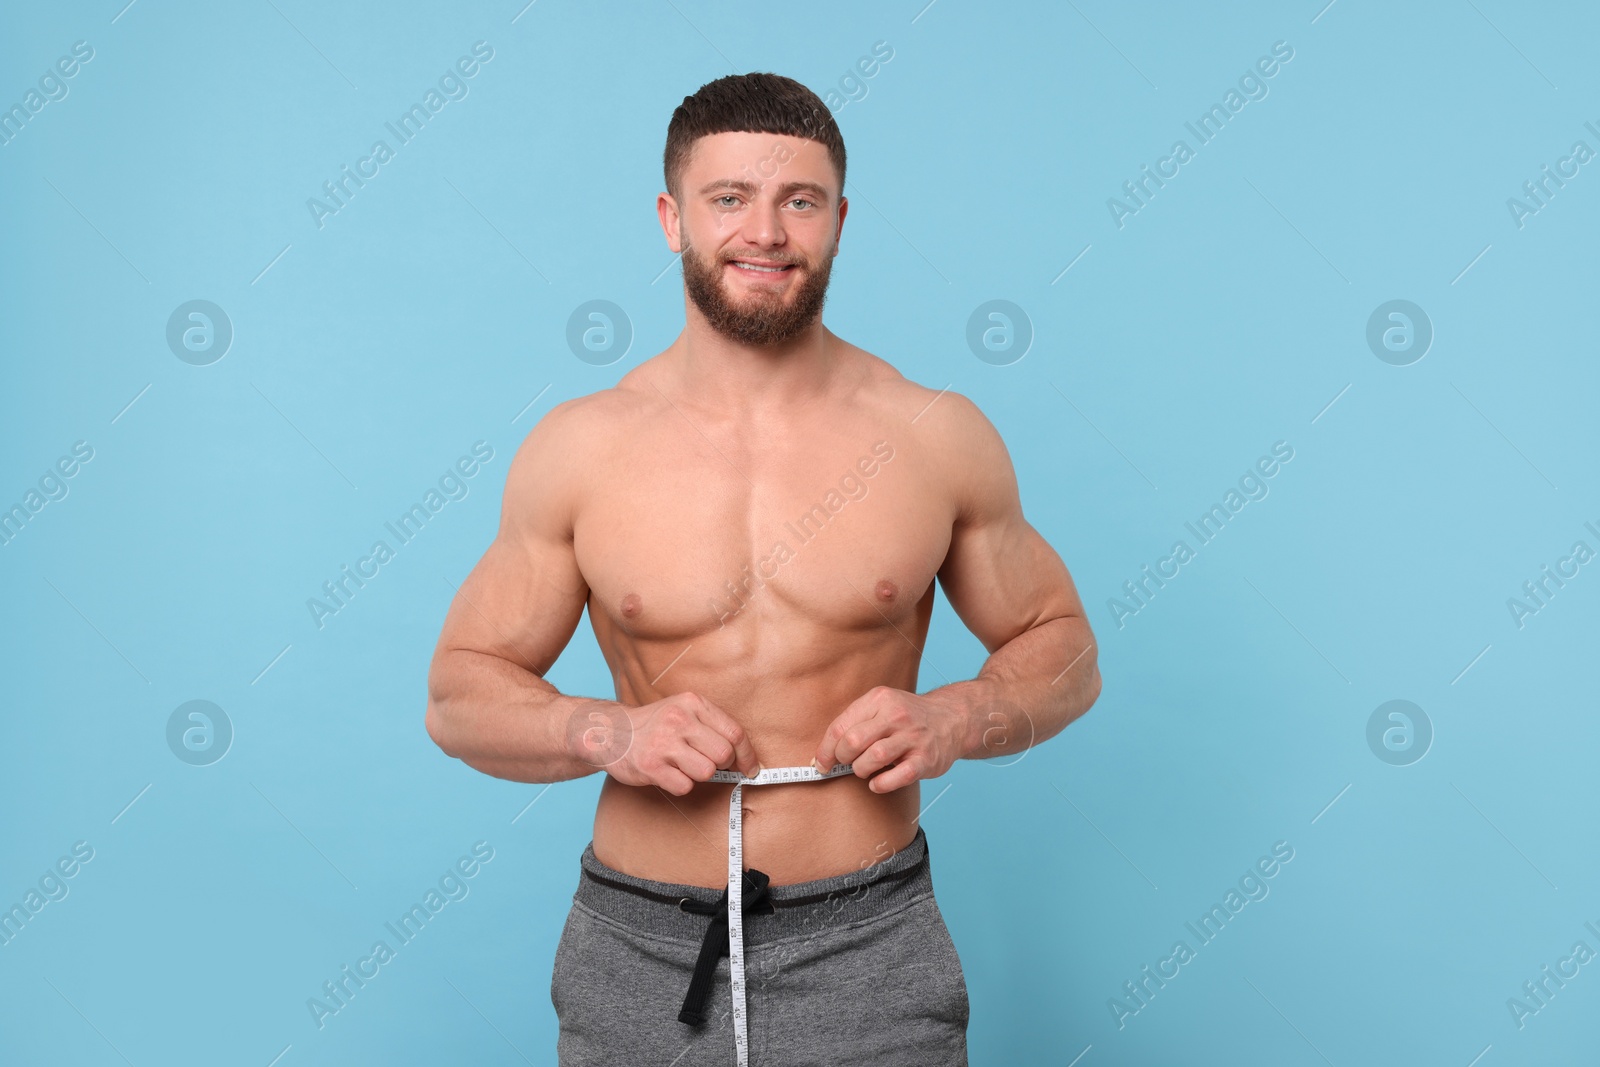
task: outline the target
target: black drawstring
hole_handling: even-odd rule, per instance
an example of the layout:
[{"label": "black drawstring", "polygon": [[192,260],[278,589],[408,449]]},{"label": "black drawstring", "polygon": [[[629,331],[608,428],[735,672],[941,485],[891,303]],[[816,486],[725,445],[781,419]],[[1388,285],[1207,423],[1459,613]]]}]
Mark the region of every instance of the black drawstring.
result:
[{"label": "black drawstring", "polygon": [[[710,994],[717,961],[730,954],[728,890],[724,890],[715,902],[706,902],[684,897],[679,904],[680,910],[711,917],[684,1002],[678,1016],[680,1021],[691,1026],[700,1026],[706,1021],[705,1008]],[[755,868],[744,871],[742,910],[746,913],[773,914],[775,910],[768,896],[769,876]]]}]

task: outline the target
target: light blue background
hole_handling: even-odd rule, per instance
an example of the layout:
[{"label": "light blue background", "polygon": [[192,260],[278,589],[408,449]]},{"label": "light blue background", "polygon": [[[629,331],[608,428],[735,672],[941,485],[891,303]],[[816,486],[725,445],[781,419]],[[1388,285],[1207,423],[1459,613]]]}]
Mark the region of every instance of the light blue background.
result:
[{"label": "light blue background", "polygon": [[[825,93],[880,39],[895,55],[837,115],[848,145],[850,211],[825,321],[921,383],[971,396],[1006,438],[1028,515],[1072,569],[1099,640],[1105,694],[1086,716],[1009,768],[965,763],[922,787],[938,894],[969,979],[973,1064],[1582,1064],[1600,1047],[1600,964],[1590,963],[1519,1030],[1506,1003],[1600,924],[1595,644],[1600,565],[1590,563],[1519,629],[1506,602],[1600,524],[1594,408],[1599,162],[1589,164],[1519,229],[1506,202],[1600,123],[1592,6],[1508,2],[1167,5],[812,4],[797,8],[680,1],[407,4],[97,2],[6,6],[0,20],[0,105],[11,106],[80,39],[95,55],[1,151],[0,506],[9,507],[78,439],[95,455],[0,553],[7,715],[0,905],[10,906],[80,839],[95,855],[0,953],[0,1059],[7,1063],[148,1064],[553,1063],[550,967],[601,779],[534,787],[489,778],[443,756],[423,731],[426,668],[451,594],[493,537],[507,462],[531,426],[559,400],[605,388],[682,329],[682,285],[652,213],[667,120],[681,97],[727,72],[777,70]],[[305,1004],[478,840],[495,849],[469,889],[319,1031]],[[305,604],[480,439],[495,453],[471,486],[320,630]],[[495,57],[320,230],[305,204],[480,39]],[[1295,457],[1145,608],[1120,627],[1107,604],[1279,440]],[[1171,947],[1278,840],[1295,849],[1270,886],[1120,1029],[1107,1002]],[[220,304],[236,332],[227,356],[207,367],[180,362],[164,340],[169,315],[193,298]],[[225,759],[194,768],[167,749],[167,717],[193,698],[220,704],[237,732]],[[566,347],[567,316],[592,298],[622,305],[636,336],[619,362],[594,367]],[[1391,298],[1417,302],[1436,330],[1424,359],[1393,367],[1366,346],[1367,317]],[[1024,359],[997,367],[967,348],[967,317],[991,298],[1021,305],[1036,334]],[[1393,767],[1367,747],[1367,718],[1391,698],[1419,704],[1436,734],[1424,759]],[[1185,129],[1280,40],[1295,54],[1203,148]],[[984,655],[941,598],[920,688],[973,676]],[[1196,157],[1119,229],[1106,202],[1182,137]],[[587,622],[549,677],[566,692],[613,695]]]}]

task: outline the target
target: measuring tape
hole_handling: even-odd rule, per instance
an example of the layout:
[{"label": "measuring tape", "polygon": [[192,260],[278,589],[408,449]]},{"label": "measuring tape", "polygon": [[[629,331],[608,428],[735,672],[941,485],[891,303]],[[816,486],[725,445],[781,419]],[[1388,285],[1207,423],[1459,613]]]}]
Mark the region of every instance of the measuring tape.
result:
[{"label": "measuring tape", "polygon": [[744,977],[743,904],[742,788],[750,786],[824,780],[853,772],[852,764],[835,763],[829,771],[820,771],[813,766],[766,768],[752,778],[735,771],[718,769],[709,780],[734,784],[729,806],[728,893],[729,951],[736,1051],[738,1067],[748,1067],[748,1043]]}]

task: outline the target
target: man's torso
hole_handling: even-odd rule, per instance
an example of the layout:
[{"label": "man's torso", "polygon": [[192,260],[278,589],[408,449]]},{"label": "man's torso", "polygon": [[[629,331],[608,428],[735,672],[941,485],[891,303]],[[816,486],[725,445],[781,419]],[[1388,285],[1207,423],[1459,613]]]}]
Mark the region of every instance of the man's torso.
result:
[{"label": "man's torso", "polygon": [[[765,767],[808,765],[825,728],[852,700],[879,684],[915,692],[919,657],[932,610],[935,578],[949,547],[956,508],[947,477],[954,455],[919,416],[938,396],[869,354],[839,342],[846,357],[826,396],[773,418],[727,417],[652,383],[664,379],[648,362],[593,397],[573,522],[574,553],[589,590],[589,616],[622,702],[637,707],[685,690],[707,697],[742,724]],[[748,787],[743,792],[745,864],[766,871],[778,885],[832,876],[876,863],[911,842],[921,794],[916,784],[881,796],[852,774],[821,782]],[[639,877],[706,886],[725,885],[729,783],[698,783],[686,797],[624,784],[607,775],[596,813],[593,848],[601,862]]]}]

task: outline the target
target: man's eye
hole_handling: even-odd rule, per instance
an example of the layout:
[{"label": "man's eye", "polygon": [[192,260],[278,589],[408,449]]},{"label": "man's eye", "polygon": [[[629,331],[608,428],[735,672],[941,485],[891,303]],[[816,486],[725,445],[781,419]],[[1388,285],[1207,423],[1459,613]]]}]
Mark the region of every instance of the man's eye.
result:
[{"label": "man's eye", "polygon": [[814,206],[813,202],[803,198],[798,198],[790,201],[791,204],[799,204],[811,206]]},{"label": "man's eye", "polygon": [[732,206],[732,203],[723,203],[726,202],[736,202],[738,198],[730,194],[715,198],[714,202],[721,206]]}]

